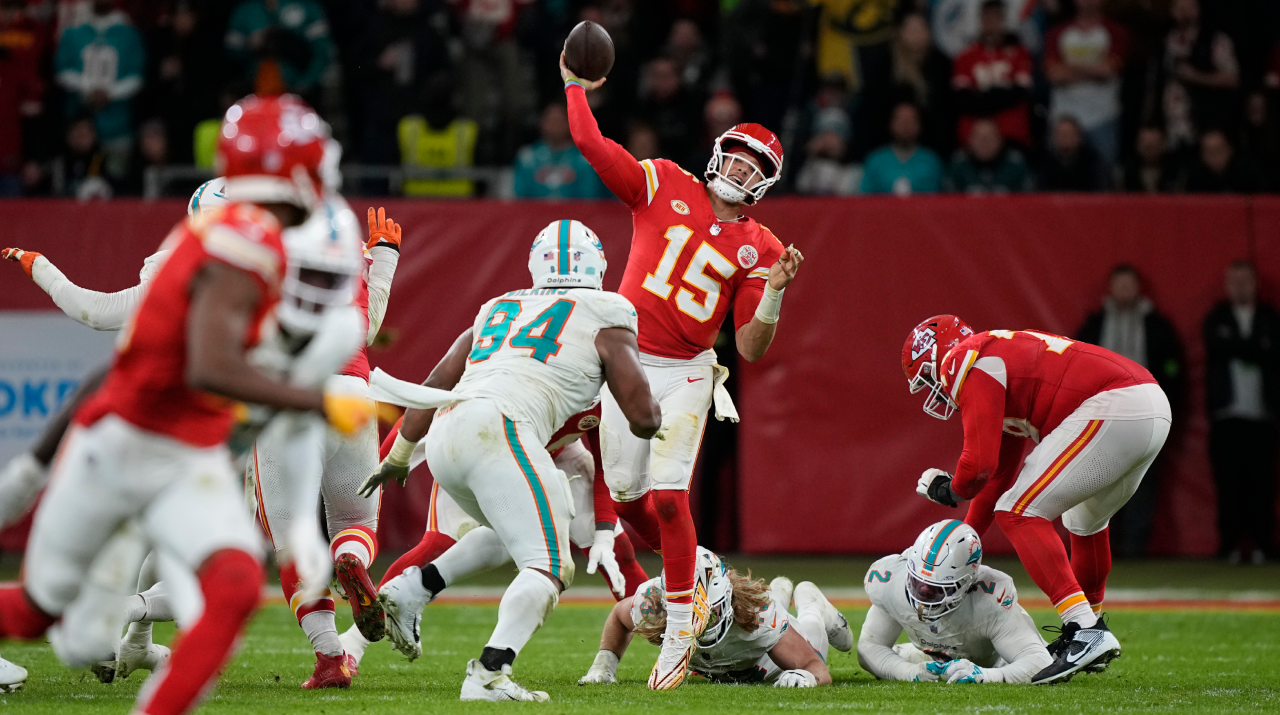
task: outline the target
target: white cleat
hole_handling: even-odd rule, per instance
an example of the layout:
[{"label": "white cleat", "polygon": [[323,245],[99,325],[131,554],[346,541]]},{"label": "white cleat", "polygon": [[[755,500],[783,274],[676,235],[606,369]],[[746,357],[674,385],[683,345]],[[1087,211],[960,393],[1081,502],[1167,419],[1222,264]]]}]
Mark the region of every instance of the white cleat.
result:
[{"label": "white cleat", "polygon": [[353,664],[358,667],[370,642],[364,638],[356,626],[353,625],[339,635],[339,640],[349,660],[349,666]]},{"label": "white cleat", "polygon": [[0,693],[12,693],[21,689],[25,683],[28,677],[28,671],[24,668],[2,658],[0,658]]},{"label": "white cleat", "polygon": [[675,634],[664,632],[662,648],[649,677],[648,686],[651,690],[672,690],[680,686],[685,679],[693,651],[693,634],[682,630]]},{"label": "white cleat", "polygon": [[797,611],[809,608],[816,608],[821,613],[826,630],[829,644],[841,652],[848,652],[853,649],[854,641],[851,629],[846,619],[826,598],[819,588],[811,582],[802,582],[796,586],[794,595]]},{"label": "white cleat", "polygon": [[488,671],[477,658],[468,662],[467,669],[460,696],[460,701],[491,701],[495,702],[510,701],[545,702],[550,700],[549,695],[542,691],[530,691],[511,679],[512,667],[508,664],[503,666],[501,671]]},{"label": "white cleat", "polygon": [[383,607],[387,617],[387,629],[395,648],[411,661],[421,656],[420,625],[422,612],[426,605],[433,600],[433,595],[421,584],[421,569],[416,566],[411,566],[383,586],[379,593],[379,600]]},{"label": "white cleat", "polygon": [[48,481],[48,470],[29,453],[22,453],[10,460],[0,471],[0,528],[22,516],[32,504],[36,496]]},{"label": "white cleat", "polygon": [[165,665],[169,660],[171,652],[168,647],[152,643],[145,646],[131,644],[126,640],[122,640],[119,647],[119,652],[116,662],[116,675],[121,678],[126,678],[135,671],[144,670],[155,672]]},{"label": "white cleat", "polygon": [[778,576],[769,583],[769,587],[772,599],[778,606],[781,610],[789,612],[795,587],[791,579],[784,576]]}]

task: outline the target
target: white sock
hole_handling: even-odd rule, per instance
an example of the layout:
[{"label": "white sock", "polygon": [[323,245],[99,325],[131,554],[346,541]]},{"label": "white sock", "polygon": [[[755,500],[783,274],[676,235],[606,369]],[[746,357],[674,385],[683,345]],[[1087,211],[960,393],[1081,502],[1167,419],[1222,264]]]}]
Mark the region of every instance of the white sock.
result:
[{"label": "white sock", "polygon": [[518,655],[523,647],[541,626],[545,619],[558,603],[559,590],[548,576],[531,569],[522,569],[506,591],[500,603],[498,623],[486,647],[498,649],[511,649]]},{"label": "white sock", "polygon": [[152,644],[153,640],[152,635],[152,622],[132,622],[127,629],[123,639],[131,645],[144,648]]},{"label": "white sock", "polygon": [[362,659],[365,652],[370,642],[361,634],[356,626],[352,625],[349,629],[341,634],[339,638],[342,647],[345,653],[353,657],[358,665]]},{"label": "white sock", "polygon": [[1097,623],[1097,617],[1087,601],[1081,601],[1061,613],[1060,616],[1064,624],[1074,622],[1079,624],[1083,628],[1089,628],[1093,626]]},{"label": "white sock", "polygon": [[691,603],[668,603],[666,606],[667,614],[666,633],[675,634],[681,631],[692,634],[693,608]]},{"label": "white sock", "polygon": [[372,559],[368,549],[364,543],[357,540],[350,540],[342,543],[332,550],[332,557],[336,563],[339,556],[346,553],[353,554],[364,565],[366,569],[371,565]]},{"label": "white sock", "polygon": [[478,527],[468,532],[433,562],[446,585],[451,585],[469,576],[491,570],[508,562],[510,557],[500,538],[495,531],[487,527]]},{"label": "white sock", "polygon": [[329,610],[322,610],[307,614],[300,620],[300,624],[310,641],[314,651],[329,656],[335,656],[343,653],[343,647],[338,635],[336,628],[334,611]]},{"label": "white sock", "polygon": [[164,581],[160,581],[145,591],[137,595],[143,602],[143,612],[142,617],[136,620],[152,622],[174,620],[173,605]]}]

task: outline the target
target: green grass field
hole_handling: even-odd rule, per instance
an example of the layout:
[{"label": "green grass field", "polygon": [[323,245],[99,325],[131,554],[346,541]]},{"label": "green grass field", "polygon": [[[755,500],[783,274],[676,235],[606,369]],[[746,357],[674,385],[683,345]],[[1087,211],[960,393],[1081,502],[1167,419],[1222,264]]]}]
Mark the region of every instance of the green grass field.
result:
[{"label": "green grass field", "polygon": [[[384,642],[371,646],[352,689],[305,692],[297,687],[309,675],[314,657],[286,606],[270,604],[255,619],[240,650],[200,713],[305,713],[309,715],[488,712],[497,707],[529,708],[546,713],[679,712],[815,711],[1088,713],[1105,711],[1232,712],[1280,712],[1280,613],[1273,611],[1175,610],[1116,607],[1110,620],[1124,647],[1124,655],[1104,674],[1079,676],[1067,685],[1044,688],[999,685],[957,686],[877,682],[858,667],[855,655],[831,651],[832,687],[791,692],[766,686],[716,686],[694,679],[673,693],[651,693],[643,686],[657,649],[637,641],[622,662],[619,685],[580,687],[575,683],[592,662],[607,605],[565,604],[558,608],[516,662],[516,677],[525,685],[551,693],[551,704],[463,704],[456,701],[466,660],[478,656],[496,618],[496,605],[432,605],[423,621],[424,656],[410,665]],[[0,653],[32,671],[25,691],[0,697],[0,711],[40,714],[127,713],[146,674],[105,686],[86,673],[59,665],[46,643],[4,644]],[[1217,594],[1247,590],[1274,591],[1280,584],[1278,568],[1236,569],[1196,562],[1167,563],[1118,565],[1113,585],[1126,588],[1174,587],[1211,581]],[[857,584],[864,560],[812,559],[740,559],[765,577],[781,572],[837,586]],[[1039,624],[1057,623],[1054,612],[1035,608],[1032,613]],[[844,612],[857,629],[864,610],[845,607]],[[507,573],[490,575],[482,583],[499,584],[510,578]],[[168,641],[173,629],[157,627],[158,640]],[[1196,579],[1179,575],[1184,571],[1199,573]],[[579,581],[596,586],[594,576]],[[1019,569],[1008,567],[1021,583]],[[350,619],[340,616],[341,629]]]}]

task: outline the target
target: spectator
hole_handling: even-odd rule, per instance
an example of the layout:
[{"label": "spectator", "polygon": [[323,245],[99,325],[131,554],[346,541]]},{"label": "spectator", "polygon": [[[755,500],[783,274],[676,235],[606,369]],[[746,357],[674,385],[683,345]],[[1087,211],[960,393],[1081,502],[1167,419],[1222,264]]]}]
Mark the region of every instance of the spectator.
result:
[{"label": "spectator", "polygon": [[704,121],[706,129],[704,137],[704,146],[705,152],[709,157],[715,138],[742,122],[742,108],[738,101],[729,92],[719,92],[711,97],[707,102],[704,108]]},{"label": "spectator", "polygon": [[144,50],[140,35],[123,12],[116,9],[114,0],[93,0],[91,18],[86,23],[67,30],[61,37],[55,61],[58,82],[66,91],[65,111],[68,118],[87,111],[94,121],[96,145],[100,146],[105,161],[101,171],[119,179],[125,175],[132,149],[132,100],[143,86]]},{"label": "spectator", "polygon": [[389,164],[396,162],[395,128],[400,120],[412,112],[420,90],[435,73],[450,71],[447,30],[449,17],[442,0],[391,0],[381,4],[365,30],[353,47],[361,111],[360,154],[364,162],[371,164]]},{"label": "spectator", "polygon": [[919,110],[912,103],[901,103],[895,107],[891,118],[890,131],[892,143],[873,152],[868,156],[864,165],[861,187],[862,193],[892,193],[899,196],[906,196],[915,193],[935,193],[941,189],[943,169],[939,157],[930,149],[919,145],[921,126]]},{"label": "spectator", "polygon": [[1071,116],[1062,116],[1053,124],[1053,134],[1049,154],[1046,158],[1040,172],[1039,189],[1047,191],[1076,192],[1089,192],[1102,190],[1106,185],[1104,168],[1095,151],[1087,144],[1085,135],[1080,125]]},{"label": "spectator", "polygon": [[523,147],[518,153],[514,169],[514,195],[521,198],[560,199],[591,199],[606,198],[611,194],[575,145],[570,134],[566,105],[556,101],[543,109],[540,124],[541,141]]},{"label": "spectator", "polygon": [[1122,191],[1152,194],[1178,192],[1184,188],[1186,179],[1182,164],[1173,153],[1169,152],[1162,125],[1148,125],[1139,129],[1135,145],[1134,157],[1125,164],[1119,183]]},{"label": "spectator", "polygon": [[671,159],[690,171],[703,169],[697,164],[705,158],[698,155],[696,142],[701,133],[698,123],[701,105],[682,85],[678,67],[674,61],[666,57],[658,57],[648,64],[642,85],[641,102],[638,113],[641,119],[652,126],[657,133],[666,158]]},{"label": "spectator", "polygon": [[985,0],[981,6],[979,39],[954,59],[952,78],[959,112],[959,140],[967,144],[973,125],[980,119],[994,119],[1003,137],[1024,147],[1031,147],[1029,112],[1032,65],[1030,53],[1005,27],[1006,8],[1003,0]]},{"label": "spectator", "polygon": [[797,82],[796,59],[809,52],[810,21],[808,0],[741,0],[729,11],[719,31],[721,57],[733,58],[727,65],[735,96],[741,99],[747,113],[756,121],[768,127],[780,127],[793,99],[793,84]]},{"label": "spectator", "polygon": [[1016,149],[1006,145],[995,121],[988,119],[981,119],[973,123],[966,148],[956,153],[949,168],[948,183],[949,190],[971,193],[997,193],[1030,191],[1030,174],[1023,155]]},{"label": "spectator", "polygon": [[145,116],[161,117],[169,133],[166,141],[172,161],[186,164],[194,162],[193,137],[198,122],[218,115],[217,91],[222,82],[220,37],[208,17],[199,14],[191,3],[179,2],[171,14],[161,15],[159,25],[147,36],[148,58],[147,86],[139,98],[139,113]]},{"label": "spectator", "polygon": [[1261,182],[1255,166],[1246,158],[1237,157],[1230,142],[1222,131],[1215,129],[1206,132],[1201,136],[1198,161],[1192,166],[1187,183],[1187,191],[1198,193],[1253,193],[1260,190]]},{"label": "spectator", "polygon": [[1200,0],[1173,0],[1170,11],[1174,25],[1165,38],[1163,64],[1164,77],[1162,104],[1169,142],[1178,150],[1195,144],[1197,133],[1208,127],[1229,126],[1237,102],[1234,93],[1239,84],[1239,72],[1232,41],[1227,35],[1200,26]]},{"label": "spectator", "polygon": [[1272,306],[1258,300],[1256,268],[1246,260],[1232,263],[1226,271],[1226,299],[1215,306],[1204,319],[1203,334],[1207,356],[1206,375],[1207,401],[1210,419],[1210,457],[1217,486],[1219,555],[1232,563],[1239,563],[1247,549],[1253,564],[1262,564],[1271,549],[1275,514],[1277,434],[1276,421],[1280,414],[1280,314]]},{"label": "spectator", "polygon": [[73,118],[69,123],[66,131],[64,152],[52,162],[52,195],[60,197],[71,197],[84,201],[94,198],[109,199],[115,194],[112,184],[104,170],[106,159],[99,145],[96,122],[86,113]]},{"label": "spectator", "polygon": [[22,174],[28,165],[24,142],[24,126],[43,111],[42,97],[45,85],[40,72],[44,43],[44,31],[26,15],[24,0],[3,0],[0,4],[0,198],[21,195],[23,185]]},{"label": "spectator", "polygon": [[239,65],[243,91],[263,95],[276,95],[286,92],[297,93],[315,106],[321,81],[333,58],[329,24],[323,7],[314,0],[244,0],[232,12],[225,40],[228,59]]},{"label": "spectator", "polygon": [[815,133],[806,146],[806,159],[796,178],[796,188],[799,193],[813,195],[846,195],[854,193],[858,186],[856,168],[845,160],[850,133],[849,118],[842,110],[832,108],[819,111],[814,127]]},{"label": "spectator", "polygon": [[638,160],[653,159],[660,158],[663,154],[660,140],[657,133],[652,126],[640,121],[635,121],[628,125],[624,147],[630,154]]},{"label": "spectator", "polygon": [[[172,163],[168,130],[163,120],[154,118],[141,123],[138,130],[137,155],[133,160],[128,181],[122,185],[121,193],[127,193],[133,195],[141,195],[145,194],[148,169],[164,167]],[[182,195],[181,187],[169,187],[175,194]],[[192,192],[200,182],[196,182],[190,186]]]},{"label": "spectator", "polygon": [[691,94],[696,97],[705,96],[712,72],[710,54],[706,49],[701,30],[693,20],[681,18],[675,21],[672,25],[664,52],[676,64],[682,85]]},{"label": "spectator", "polygon": [[[1079,340],[1100,346],[1124,356],[1146,367],[1153,374],[1176,412],[1181,402],[1184,368],[1183,350],[1172,323],[1157,311],[1143,292],[1137,269],[1127,264],[1121,264],[1112,269],[1102,310],[1089,316],[1076,335]],[[1152,526],[1159,499],[1161,462],[1158,458],[1147,472],[1137,490],[1124,507],[1110,522],[1110,540],[1114,552],[1125,558],[1139,558],[1145,555],[1150,539]]]},{"label": "spectator", "polygon": [[[451,76],[438,75],[426,86],[420,96],[421,113],[404,117],[399,124],[397,130],[402,163],[406,168],[449,170],[466,170],[475,166],[475,153],[479,127],[476,121],[458,115]],[[457,178],[406,179],[402,190],[406,196],[468,197],[475,193],[475,184],[471,178]]]},{"label": "spectator", "polygon": [[532,0],[450,0],[460,23],[462,58],[458,72],[463,115],[479,121],[487,146],[481,157],[484,163],[504,164],[510,162],[518,146],[526,123],[536,115],[537,101],[534,68],[516,38],[516,29],[524,9],[532,5]]},{"label": "spectator", "polygon": [[1271,106],[1265,93],[1256,90],[1248,95],[1245,105],[1243,126],[1240,134],[1239,143],[1241,155],[1250,159],[1263,173],[1262,178],[1268,190],[1275,191],[1280,190],[1280,135],[1271,114]]},{"label": "spectator", "polygon": [[892,107],[904,102],[910,102],[920,109],[922,122],[921,143],[940,155],[947,155],[954,149],[956,141],[956,118],[951,86],[952,63],[933,43],[927,19],[920,12],[911,12],[901,20],[893,46],[893,84],[890,99]]},{"label": "spectator", "polygon": [[1120,103],[1121,73],[1128,50],[1128,35],[1124,29],[1101,14],[1101,0],[1076,0],[1077,16],[1071,21],[1053,28],[1046,39],[1045,73],[1052,86],[1050,105],[1050,123],[1068,115],[1078,121],[1094,149],[1107,167],[1113,166],[1119,157]]}]

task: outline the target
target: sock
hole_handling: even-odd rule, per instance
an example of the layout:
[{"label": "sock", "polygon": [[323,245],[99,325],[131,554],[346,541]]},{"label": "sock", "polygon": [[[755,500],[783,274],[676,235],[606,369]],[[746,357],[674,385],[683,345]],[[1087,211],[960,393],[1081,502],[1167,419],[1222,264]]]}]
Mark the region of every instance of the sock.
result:
[{"label": "sock", "polygon": [[148,715],[181,715],[190,711],[203,694],[208,690],[229,658],[243,627],[256,609],[260,597],[263,574],[262,566],[249,554],[243,551],[229,549],[217,552],[207,559],[199,577],[205,604],[203,614],[175,645],[168,665],[149,678],[140,694],[136,712]]},{"label": "sock", "polygon": [[341,555],[349,553],[354,555],[367,569],[371,566],[377,554],[377,544],[376,533],[372,528],[361,526],[354,526],[342,530],[331,539],[331,555],[335,562]]},{"label": "sock", "polygon": [[675,603],[667,602],[666,607],[667,613],[666,632],[677,634],[683,631],[688,634],[692,634],[693,610],[692,603]]},{"label": "sock", "polygon": [[660,490],[652,493],[655,510],[661,522],[662,552],[668,606],[675,604],[691,604],[695,582],[696,554],[696,536],[689,508],[688,492],[681,490]]},{"label": "sock", "polygon": [[0,637],[22,640],[31,640],[41,637],[57,619],[47,614],[34,604],[20,585],[0,589]]},{"label": "sock", "polygon": [[432,562],[446,586],[453,584],[469,576],[497,568],[510,560],[510,556],[497,533],[489,527],[479,527],[467,532],[451,547]]},{"label": "sock", "polygon": [[532,569],[522,569],[503,595],[499,607],[498,622],[485,649],[510,649],[516,655],[541,626],[545,619],[558,603],[559,589],[547,576]]},{"label": "sock", "polygon": [[649,578],[636,558],[634,548],[628,535],[624,532],[617,535],[615,539],[614,555],[625,581],[624,597],[628,598],[632,597],[640,585],[646,582]]},{"label": "sock", "polygon": [[1076,622],[1085,627],[1092,626],[1096,620],[1071,568],[1063,543],[1050,522],[1042,518],[1018,515],[1005,511],[998,511],[994,518],[1005,534],[1013,544],[1021,562],[1034,582],[1048,597],[1058,611],[1064,623]]},{"label": "sock", "polygon": [[433,597],[443,591],[448,586],[434,563],[428,565],[420,570],[422,587],[430,593]]},{"label": "sock", "polygon": [[509,648],[502,649],[498,649],[486,646],[483,650],[480,660],[481,664],[490,672],[496,672],[501,671],[504,665],[512,665],[516,656],[515,651]]},{"label": "sock", "polygon": [[124,641],[135,646],[144,648],[152,644],[153,640],[152,628],[153,624],[150,622],[134,622],[129,624],[129,626],[123,638]]},{"label": "sock", "polygon": [[1112,564],[1108,527],[1099,532],[1088,536],[1079,536],[1074,534],[1070,536],[1071,549],[1070,564],[1075,577],[1095,614],[1100,612],[1105,593],[1106,580]]},{"label": "sock", "polygon": [[[150,588],[135,597],[141,601],[142,612],[139,618],[130,620],[154,622],[175,620],[171,599],[164,582],[158,582]],[[134,600],[130,598],[131,605]]]},{"label": "sock", "polygon": [[344,652],[354,658],[357,665],[361,662],[366,649],[371,642],[363,637],[355,625],[352,625],[338,637],[340,641]]},{"label": "sock", "polygon": [[326,596],[312,601],[302,602],[302,594],[299,590],[300,580],[293,564],[287,564],[280,567],[282,591],[300,625],[316,652],[332,656],[342,652],[336,629],[334,618],[335,602],[326,590]]},{"label": "sock", "polygon": [[614,502],[615,512],[632,527],[649,548],[659,551],[662,549],[661,536],[661,524],[653,504],[652,492],[648,492],[639,499],[628,502]]},{"label": "sock", "polygon": [[378,585],[379,590],[391,579],[397,576],[410,566],[416,566],[423,568],[441,555],[456,542],[450,536],[434,531],[426,531],[418,544],[404,554],[389,567]]},{"label": "sock", "polygon": [[135,594],[127,599],[125,605],[126,621],[131,624],[143,621],[147,613],[147,608],[145,599],[139,594]]}]

